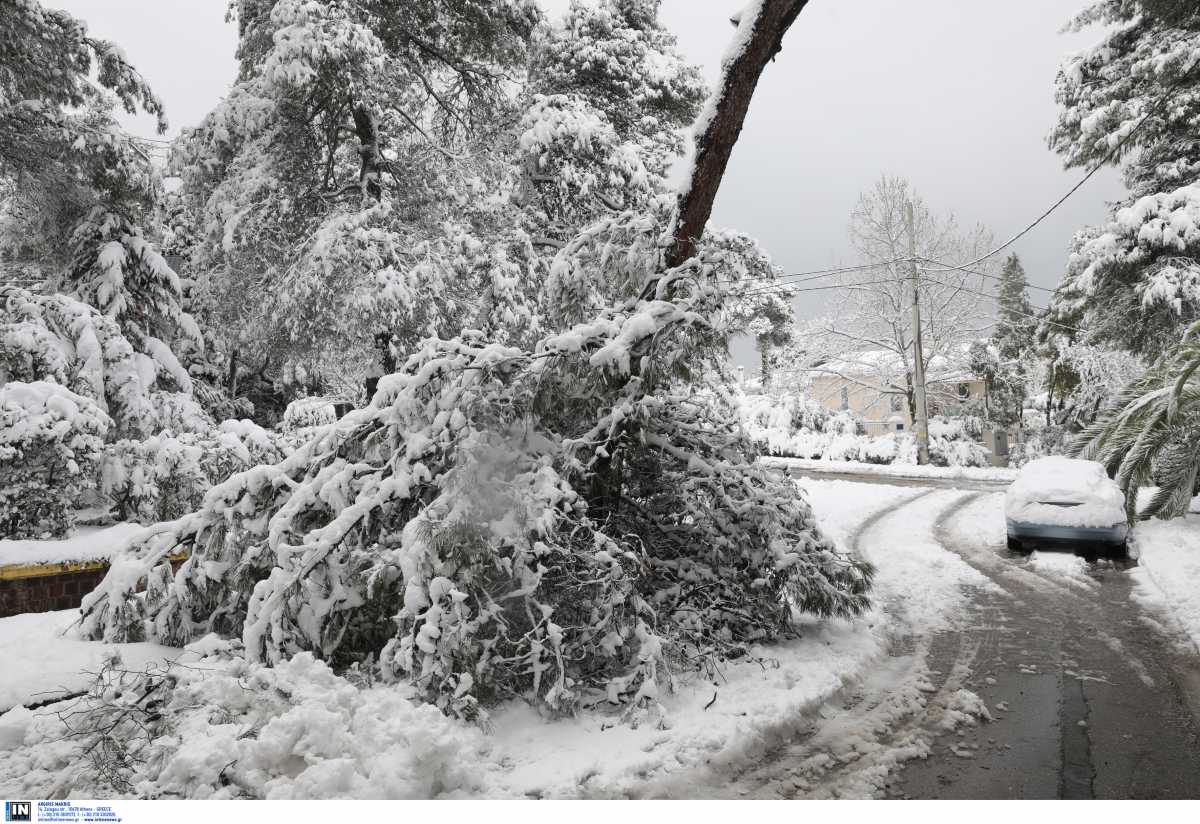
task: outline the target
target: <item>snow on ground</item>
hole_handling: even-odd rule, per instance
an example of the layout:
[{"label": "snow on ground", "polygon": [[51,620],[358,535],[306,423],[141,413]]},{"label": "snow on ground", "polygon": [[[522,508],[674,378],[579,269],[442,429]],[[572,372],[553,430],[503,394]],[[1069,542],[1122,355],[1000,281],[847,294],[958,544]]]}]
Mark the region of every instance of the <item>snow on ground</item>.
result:
[{"label": "snow on ground", "polygon": [[1010,468],[988,467],[969,467],[959,466],[941,467],[929,465],[889,465],[837,460],[816,460],[776,457],[764,457],[759,460],[765,464],[785,468],[830,472],[863,474],[908,479],[961,479],[1005,483],[1013,481],[1016,477],[1018,470]]},{"label": "snow on ground", "polygon": [[1039,574],[1053,578],[1071,588],[1086,591],[1100,588],[1100,583],[1089,575],[1089,561],[1070,552],[1056,552],[1034,551],[1025,563],[1026,567]]},{"label": "snow on ground", "polygon": [[963,587],[994,587],[988,578],[955,554],[942,547],[935,532],[937,519],[957,499],[965,499],[969,496],[959,491],[945,490],[920,496],[895,516],[886,519],[866,534],[861,542],[865,556],[877,566],[875,585],[878,597],[890,600],[890,608],[904,623],[911,634],[926,636],[950,627],[968,597]]},{"label": "snow on ground", "polygon": [[182,650],[147,643],[105,644],[83,641],[62,635],[78,617],[78,610],[65,610],[56,612],[19,615],[0,619],[0,661],[4,662],[0,681],[0,713],[19,704],[39,703],[54,698],[56,694],[71,694],[83,691],[92,680],[90,673],[98,670],[101,662],[114,648],[120,652],[123,661],[132,668],[140,668],[149,662],[177,658]]},{"label": "snow on ground", "polygon": [[[504,780],[505,795],[549,797],[611,797],[636,793],[638,786],[683,770],[702,766],[735,771],[754,762],[766,749],[804,723],[804,713],[821,705],[886,652],[887,636],[884,617],[877,610],[855,621],[809,622],[801,638],[761,649],[766,664],[747,662],[728,666],[713,680],[694,678],[681,684],[673,695],[664,695],[665,723],[641,723],[635,728],[614,717],[582,713],[579,718],[553,721],[541,718],[530,706],[512,704],[493,714],[496,742],[511,770]],[[821,527],[843,548],[861,523],[874,514],[917,493],[910,489],[836,481],[805,480],[799,484],[813,505]]]},{"label": "snow on ground", "polygon": [[128,543],[133,537],[145,531],[146,527],[133,523],[118,523],[107,527],[79,527],[73,536],[60,540],[0,540],[0,566],[17,565],[54,564],[67,562],[105,560]]},{"label": "snow on ground", "polygon": [[1200,653],[1200,516],[1189,515],[1183,518],[1166,521],[1155,520],[1136,524],[1133,535],[1133,546],[1138,555],[1138,566],[1131,571],[1135,582],[1135,596],[1144,606],[1167,615],[1190,640],[1196,653]]},{"label": "snow on ground", "polygon": [[[469,795],[559,798],[635,795],[650,782],[699,768],[738,772],[806,722],[806,716],[859,677],[886,653],[892,628],[880,608],[857,620],[803,621],[798,638],[760,648],[758,660],[729,664],[716,674],[680,674],[675,692],[662,695],[661,710],[644,710],[633,720],[601,711],[586,711],[573,718],[546,719],[525,703],[513,702],[492,711],[490,732],[481,742],[451,749],[474,763],[457,765],[474,775]],[[0,620],[0,651],[6,663],[1,706],[30,701],[34,693],[57,687],[67,691],[80,691],[106,651],[106,646],[59,636],[77,614],[70,611]],[[386,790],[375,778],[384,763],[401,758],[393,751],[338,753],[326,746],[309,752],[282,753],[285,758],[304,758],[311,778],[340,771],[341,778],[323,783],[324,795],[453,794],[469,788],[421,774],[420,759],[406,759],[415,772]],[[0,769],[0,787],[36,795],[61,779],[72,757],[65,751],[41,758],[35,753],[50,746],[53,708],[35,711],[41,720],[19,707],[0,717],[0,739],[12,769]],[[843,546],[866,517],[919,493],[910,489],[836,481],[805,481],[803,487],[816,507],[822,527]],[[911,588],[914,564],[924,563],[936,571],[924,579],[945,582],[932,547],[888,544],[887,551],[871,557],[880,567],[880,599],[894,600],[900,588]],[[338,693],[338,716],[320,715],[320,723],[353,727],[372,715],[382,693],[397,687],[377,687],[348,698]],[[293,745],[337,735],[336,728],[317,733],[309,727],[316,717],[306,703],[270,723],[296,728]],[[120,653],[130,668],[181,652],[147,644],[124,644]],[[271,786],[279,795],[306,793],[298,777],[274,777]],[[212,735],[198,728],[196,745],[179,748],[201,754]],[[442,725],[458,735],[476,735],[475,728],[451,721]],[[437,740],[424,742],[428,751],[440,752]],[[922,592],[934,598],[941,590],[925,587]],[[446,759],[430,759],[430,770]]]}]

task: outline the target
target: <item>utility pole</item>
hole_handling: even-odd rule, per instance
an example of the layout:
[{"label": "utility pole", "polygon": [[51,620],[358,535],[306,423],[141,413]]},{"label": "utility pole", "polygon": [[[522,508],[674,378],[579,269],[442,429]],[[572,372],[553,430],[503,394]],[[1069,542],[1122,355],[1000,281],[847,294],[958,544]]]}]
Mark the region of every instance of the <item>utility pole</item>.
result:
[{"label": "utility pole", "polygon": [[912,330],[914,350],[914,388],[916,412],[915,428],[918,451],[918,464],[925,465],[929,464],[928,433],[928,415],[921,329],[918,274],[916,255],[913,203],[909,200],[905,206],[905,211],[908,239],[908,253],[911,270],[912,296]]}]

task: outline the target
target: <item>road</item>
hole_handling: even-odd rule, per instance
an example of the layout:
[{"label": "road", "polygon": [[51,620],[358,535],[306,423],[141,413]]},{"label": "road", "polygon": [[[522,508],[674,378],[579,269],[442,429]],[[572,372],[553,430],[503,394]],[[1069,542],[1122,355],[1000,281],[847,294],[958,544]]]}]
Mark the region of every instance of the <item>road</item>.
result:
[{"label": "road", "polygon": [[981,491],[1003,491],[1011,481],[987,480],[967,478],[906,476],[900,475],[873,474],[856,471],[840,471],[823,468],[790,466],[785,469],[789,476],[796,479],[837,480],[862,483],[906,487],[935,488]]},{"label": "road", "polygon": [[1131,579],[1125,572],[1129,563],[1095,562],[1088,564],[1086,578],[1078,582],[1043,577],[1025,570],[1024,559],[1001,546],[980,545],[954,529],[954,517],[979,499],[976,495],[945,514],[941,526],[941,541],[998,584],[1000,591],[976,593],[965,628],[948,633],[932,663],[936,670],[953,666],[962,650],[970,650],[969,673],[963,685],[979,695],[992,710],[992,722],[963,728],[934,740],[928,758],[909,761],[886,789],[893,797],[979,799],[1200,798],[1200,670],[1194,650],[1187,651],[1141,614],[1130,597]]},{"label": "road", "polygon": [[[985,799],[1200,798],[1200,657],[1130,600],[1129,561],[1083,563],[1060,557],[1077,575],[1059,575],[1057,562],[1043,568],[1006,549],[1002,538],[979,528],[983,515],[1001,506],[997,494],[929,490],[865,521],[852,541],[872,544],[876,552],[904,532],[918,506],[940,505],[933,531],[938,544],[987,577],[985,585],[971,588],[970,601],[953,628],[929,636],[899,634],[894,638],[890,657],[815,713],[810,726],[715,794],[736,797],[785,798],[861,797]],[[904,610],[899,602],[885,607],[890,612]]]}]

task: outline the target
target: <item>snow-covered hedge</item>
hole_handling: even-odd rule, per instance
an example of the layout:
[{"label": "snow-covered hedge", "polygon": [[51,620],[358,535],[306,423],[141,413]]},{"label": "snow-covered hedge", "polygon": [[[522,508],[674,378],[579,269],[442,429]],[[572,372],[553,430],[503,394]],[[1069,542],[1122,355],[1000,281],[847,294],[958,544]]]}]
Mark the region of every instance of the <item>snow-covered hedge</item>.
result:
[{"label": "snow-covered hedge", "polygon": [[217,430],[204,434],[192,433],[174,434],[167,431],[143,440],[125,439],[105,446],[101,474],[101,489],[117,519],[151,523],[175,519],[200,507],[208,490],[239,472],[264,463],[276,463],[292,450],[288,441],[247,420],[223,422]]},{"label": "snow-covered hedge", "polygon": [[[877,464],[917,464],[916,437],[911,432],[886,434],[874,437],[865,435],[860,421],[848,412],[830,412],[814,401],[805,397],[743,394],[738,393],[733,396],[738,406],[743,427],[749,435],[766,453],[774,456],[837,461],[853,461]],[[936,417],[930,420],[930,461],[937,466],[989,466],[989,452],[972,438],[966,420]]]},{"label": "snow-covered hedge", "polygon": [[75,510],[84,491],[92,486],[105,435],[112,423],[107,415],[92,401],[56,383],[11,381],[0,386],[0,537],[62,537],[73,527]]}]

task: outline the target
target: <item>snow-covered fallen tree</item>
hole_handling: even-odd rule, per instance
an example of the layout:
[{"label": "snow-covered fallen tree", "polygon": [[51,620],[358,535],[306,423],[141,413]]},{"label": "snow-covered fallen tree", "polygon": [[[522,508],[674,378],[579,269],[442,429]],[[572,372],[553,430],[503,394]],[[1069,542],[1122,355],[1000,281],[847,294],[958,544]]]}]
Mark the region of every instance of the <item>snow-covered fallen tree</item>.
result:
[{"label": "snow-covered fallen tree", "polygon": [[[696,400],[726,356],[724,270],[701,240],[712,200],[757,79],[804,2],[768,0],[742,16],[720,93],[697,126],[696,170],[671,211],[640,203],[598,220],[561,247],[552,267],[556,289],[546,289],[546,327],[559,330],[520,347],[478,332],[427,339],[397,373],[383,378],[369,407],[348,414],[281,462],[241,472],[208,492],[201,507],[131,546],[82,606],[81,630],[93,640],[152,639],[177,646],[213,633],[238,641],[250,662],[276,664],[308,653],[343,668],[402,682],[446,712],[473,719],[488,703],[519,694],[554,712],[602,701],[635,706],[652,701],[680,668],[704,670],[796,630],[797,612],[846,617],[866,609],[871,567],[841,553],[817,528],[810,507],[783,476],[756,463],[757,450],[741,431],[731,409]],[[167,558],[182,549],[191,557],[174,573]]]},{"label": "snow-covered fallen tree", "polygon": [[[870,568],[841,554],[818,532],[808,506],[782,477],[754,464],[756,449],[712,408],[670,388],[664,373],[709,330],[702,310],[720,294],[710,286],[694,288],[690,267],[663,281],[683,293],[674,300],[633,301],[541,342],[533,352],[472,340],[430,341],[398,374],[384,379],[371,406],[355,412],[278,465],[254,468],[211,490],[202,508],[115,560],[109,577],[83,604],[83,630],[91,638],[183,644],[212,632],[241,639],[251,660],[280,661],[304,650],[343,664],[378,656],[384,677],[411,680],[442,708],[471,716],[480,702],[529,691],[558,711],[587,701],[653,698],[673,666],[707,665],[788,632],[793,610],[845,616],[864,609]],[[172,576],[167,556],[188,549],[192,557]],[[145,599],[133,593],[146,580]]]}]

